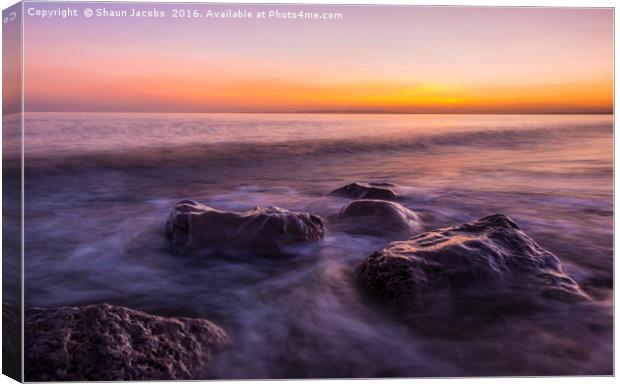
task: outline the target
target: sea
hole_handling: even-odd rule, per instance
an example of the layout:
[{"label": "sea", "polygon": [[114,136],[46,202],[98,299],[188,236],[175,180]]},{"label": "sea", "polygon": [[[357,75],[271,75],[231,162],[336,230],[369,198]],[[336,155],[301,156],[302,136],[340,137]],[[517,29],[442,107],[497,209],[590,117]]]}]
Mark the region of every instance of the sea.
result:
[{"label": "sea", "polygon": [[[24,118],[24,299],[26,308],[105,303],[122,305],[160,315],[207,318],[226,329],[234,346],[217,358],[207,378],[215,379],[503,376],[613,374],[613,115],[439,115],[387,114],[219,114],[25,113]],[[327,224],[325,240],[297,248],[288,258],[251,255],[188,254],[172,251],[164,234],[166,218],[177,201],[191,199],[220,210],[243,211],[259,206],[275,206],[327,217],[339,211],[349,200],[326,194],[351,182],[388,182],[396,185],[403,205],[421,215],[423,231],[464,223],[496,213],[508,214],[533,239],[560,258],[565,270],[594,300],[580,304],[541,302],[546,310],[486,322],[476,334],[459,337],[424,332],[400,320],[361,290],[353,273],[358,264],[393,239],[341,232]],[[18,144],[4,147],[5,175],[19,175],[19,115],[4,116],[5,139]],[[18,220],[18,207],[9,205],[6,209]],[[17,198],[18,189],[6,188],[5,194]],[[453,329],[457,334],[462,320],[454,318]]]}]

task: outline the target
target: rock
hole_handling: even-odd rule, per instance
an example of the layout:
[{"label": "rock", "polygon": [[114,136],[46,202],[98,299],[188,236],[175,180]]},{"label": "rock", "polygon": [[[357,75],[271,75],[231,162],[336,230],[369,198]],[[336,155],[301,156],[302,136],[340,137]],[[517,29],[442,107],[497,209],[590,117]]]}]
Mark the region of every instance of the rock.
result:
[{"label": "rock", "polygon": [[355,182],[330,192],[329,195],[338,196],[356,199],[367,199],[388,200],[393,201],[398,199],[397,194],[391,189],[395,185],[388,183],[361,183]]},{"label": "rock", "polygon": [[398,303],[407,308],[418,310],[436,309],[443,306],[461,305],[476,309],[481,305],[500,304],[506,306],[534,305],[541,302],[541,298],[552,298],[562,300],[589,300],[588,296],[582,291],[576,282],[566,275],[558,258],[540,246],[523,232],[514,221],[503,215],[497,214],[470,223],[423,233],[404,241],[393,242],[367,258],[356,270],[357,278],[365,288],[392,303]]},{"label": "rock", "polygon": [[197,379],[207,377],[209,362],[231,343],[222,329],[207,320],[183,318],[164,318],[123,307],[103,304],[81,307],[33,308],[26,311],[25,328],[25,373],[27,381],[77,381],[158,380]]},{"label": "rock", "polygon": [[318,216],[303,212],[294,212],[277,207],[257,208],[243,212],[228,212],[217,210],[193,201],[181,201],[173,208],[166,225],[166,234],[176,248],[183,250],[196,250],[209,247],[240,248],[250,249],[254,251],[276,251],[287,245],[317,241],[324,237],[324,227],[323,220]]},{"label": "rock", "polygon": [[2,373],[12,378],[17,381],[21,381],[21,323],[21,307],[19,303],[15,304],[7,301],[3,301],[2,306]]},{"label": "rock", "polygon": [[422,227],[418,215],[412,211],[398,203],[381,200],[355,200],[346,205],[333,220],[337,227],[350,232],[381,236],[392,234],[401,236],[403,235],[410,236],[421,231]]}]

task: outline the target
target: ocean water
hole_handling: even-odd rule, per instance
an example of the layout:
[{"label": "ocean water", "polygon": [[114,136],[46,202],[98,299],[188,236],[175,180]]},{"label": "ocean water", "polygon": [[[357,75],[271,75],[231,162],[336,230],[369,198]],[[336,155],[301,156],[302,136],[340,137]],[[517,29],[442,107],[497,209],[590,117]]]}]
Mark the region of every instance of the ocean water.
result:
[{"label": "ocean water", "polygon": [[[288,114],[88,114],[29,113],[25,117],[25,307],[112,303],[164,315],[205,317],[226,328],[235,346],[217,359],[210,378],[274,378],[590,374],[612,374],[613,200],[613,116],[600,115],[359,115]],[[360,291],[352,271],[363,259],[384,246],[390,239],[344,233],[328,227],[324,242],[296,248],[294,258],[268,258],[242,254],[235,257],[214,254],[182,255],[170,251],[163,230],[169,211],[178,200],[192,199],[219,209],[241,210],[270,205],[328,216],[346,204],[346,199],[325,196],[329,191],[354,181],[395,183],[403,197],[402,204],[419,213],[425,230],[463,223],[495,213],[508,214],[533,238],[560,258],[567,272],[595,299],[591,304],[543,304],[548,310],[484,324],[476,335],[446,336],[423,332],[399,320]],[[8,170],[15,164],[9,152],[4,154]],[[454,329],[458,332],[460,319],[454,319]]]}]

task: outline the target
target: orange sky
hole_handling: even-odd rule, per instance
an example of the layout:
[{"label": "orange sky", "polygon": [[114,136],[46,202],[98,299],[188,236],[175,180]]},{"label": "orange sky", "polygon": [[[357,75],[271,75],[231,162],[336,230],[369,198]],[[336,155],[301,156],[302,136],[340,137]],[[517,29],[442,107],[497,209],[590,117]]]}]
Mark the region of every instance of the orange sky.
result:
[{"label": "orange sky", "polygon": [[[27,17],[25,21],[25,101],[27,110],[44,111],[226,112],[364,111],[454,113],[610,113],[613,108],[613,12],[607,9],[384,7],[305,7],[319,11],[342,12],[343,21],[209,20],[129,20],[125,18],[99,18],[58,21]],[[259,10],[261,6],[246,6],[253,11]],[[277,7],[293,10],[300,7]]]}]

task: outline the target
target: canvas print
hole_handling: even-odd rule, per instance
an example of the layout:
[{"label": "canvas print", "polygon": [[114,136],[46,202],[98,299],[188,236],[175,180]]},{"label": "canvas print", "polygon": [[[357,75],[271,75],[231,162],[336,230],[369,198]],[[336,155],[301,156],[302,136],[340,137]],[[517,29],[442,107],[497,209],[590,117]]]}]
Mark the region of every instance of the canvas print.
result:
[{"label": "canvas print", "polygon": [[4,373],[25,381],[177,380],[602,375],[613,375],[613,9],[576,7],[465,7],[358,5],[83,2],[27,2],[4,10],[3,201],[3,307]]}]

